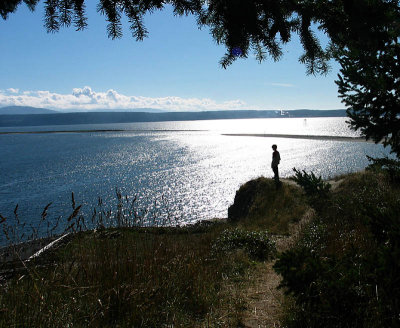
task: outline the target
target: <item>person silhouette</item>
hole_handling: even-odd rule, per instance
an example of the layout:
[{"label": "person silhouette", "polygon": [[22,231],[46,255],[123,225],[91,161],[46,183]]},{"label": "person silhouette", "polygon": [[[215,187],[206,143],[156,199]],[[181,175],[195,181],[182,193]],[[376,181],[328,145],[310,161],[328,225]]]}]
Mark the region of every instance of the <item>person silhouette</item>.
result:
[{"label": "person silhouette", "polygon": [[273,144],[272,147],[273,150],[272,157],[271,167],[274,173],[274,179],[277,186],[281,185],[280,184],[279,175],[278,166],[280,162],[280,154],[277,150],[277,145]]}]

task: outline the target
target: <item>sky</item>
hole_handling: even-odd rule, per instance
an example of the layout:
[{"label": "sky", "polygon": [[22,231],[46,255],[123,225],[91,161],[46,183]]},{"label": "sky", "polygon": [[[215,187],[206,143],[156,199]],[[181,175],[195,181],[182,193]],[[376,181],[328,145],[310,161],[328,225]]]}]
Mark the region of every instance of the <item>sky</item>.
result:
[{"label": "sky", "polygon": [[337,109],[345,108],[338,97],[335,81],[339,70],[338,64],[332,62],[332,71],[326,76],[307,76],[305,66],[297,61],[303,50],[295,37],[284,49],[284,57],[278,62],[269,59],[260,64],[252,55],[246,59],[239,59],[225,70],[218,64],[227,49],[222,45],[217,45],[207,28],[199,29],[193,16],[175,17],[170,7],[145,16],[145,23],[150,35],[141,42],[137,42],[130,34],[128,24],[124,24],[124,36],[120,39],[112,40],[107,37],[105,18],[96,12],[96,1],[87,1],[88,28],[77,32],[73,27],[61,29],[58,33],[47,33],[43,25],[44,11],[42,1],[33,14],[23,3],[6,21],[0,19],[0,107],[16,105],[39,107],[58,110],[93,111],[101,109],[116,110],[120,109],[151,108],[174,111],[243,110]]}]

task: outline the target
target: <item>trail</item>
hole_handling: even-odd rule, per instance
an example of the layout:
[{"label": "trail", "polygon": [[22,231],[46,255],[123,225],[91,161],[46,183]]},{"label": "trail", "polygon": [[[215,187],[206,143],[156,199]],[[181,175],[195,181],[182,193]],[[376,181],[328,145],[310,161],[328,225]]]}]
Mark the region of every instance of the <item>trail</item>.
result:
[{"label": "trail", "polygon": [[[250,278],[250,285],[244,290],[243,295],[244,300],[247,305],[246,309],[243,313],[241,319],[242,327],[249,328],[277,328],[282,327],[280,321],[283,311],[282,306],[284,298],[284,294],[282,290],[278,288],[281,278],[273,269],[276,260],[260,264],[260,267],[256,270],[254,270]],[[299,222],[289,225],[289,235],[277,237],[276,242],[277,251],[282,252],[289,249],[294,246],[305,226],[312,220],[315,215],[315,211],[310,207],[304,214]],[[329,180],[333,192],[342,180]],[[297,185],[293,180],[287,179],[281,179],[285,184]]]},{"label": "trail", "polygon": [[[260,265],[259,270],[255,270],[250,278],[251,282],[249,287],[244,292],[243,296],[246,302],[247,307],[242,316],[241,322],[244,328],[260,328],[281,327],[280,322],[280,318],[282,314],[282,306],[284,298],[283,291],[278,288],[281,278],[273,269],[274,261],[270,261]],[[303,216],[301,220],[289,227],[289,236],[280,237],[276,239],[276,244],[278,252],[282,252],[292,247],[298,239],[301,232],[305,225],[312,219],[315,213],[310,207]]]}]

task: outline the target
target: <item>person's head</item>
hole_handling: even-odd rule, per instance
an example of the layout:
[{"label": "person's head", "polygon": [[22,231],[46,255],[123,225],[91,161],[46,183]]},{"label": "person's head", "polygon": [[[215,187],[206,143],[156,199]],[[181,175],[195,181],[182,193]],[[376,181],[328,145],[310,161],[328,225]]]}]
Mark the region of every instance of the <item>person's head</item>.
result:
[{"label": "person's head", "polygon": [[272,144],[272,149],[275,151],[277,149],[277,145],[275,143],[273,146]]}]

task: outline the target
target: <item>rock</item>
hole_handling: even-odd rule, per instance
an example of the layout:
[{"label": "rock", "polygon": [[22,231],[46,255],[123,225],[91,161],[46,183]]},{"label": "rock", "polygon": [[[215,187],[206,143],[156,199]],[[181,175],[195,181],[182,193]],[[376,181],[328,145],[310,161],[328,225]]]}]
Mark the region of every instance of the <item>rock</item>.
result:
[{"label": "rock", "polygon": [[255,199],[260,181],[261,178],[254,180],[252,180],[241,186],[236,193],[233,205],[228,208],[228,221],[237,221],[246,218]]}]

